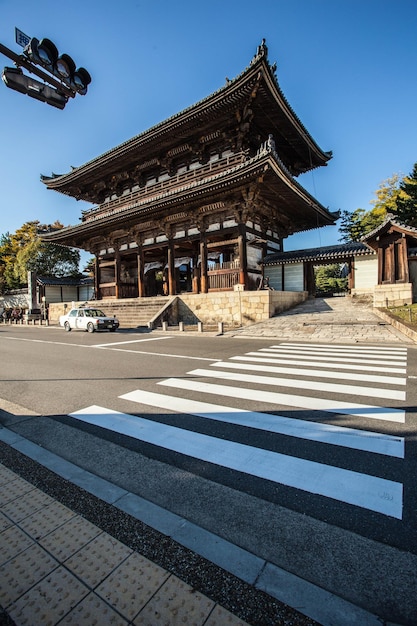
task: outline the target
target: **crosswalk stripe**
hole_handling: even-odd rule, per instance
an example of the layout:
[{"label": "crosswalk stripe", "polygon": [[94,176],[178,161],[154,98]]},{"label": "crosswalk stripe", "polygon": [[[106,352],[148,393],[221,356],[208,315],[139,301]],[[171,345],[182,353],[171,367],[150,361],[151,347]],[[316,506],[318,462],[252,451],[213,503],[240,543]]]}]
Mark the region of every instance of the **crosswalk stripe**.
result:
[{"label": "crosswalk stripe", "polygon": [[[316,360],[290,359],[277,356],[273,358],[271,357],[249,356],[253,354],[256,355],[260,354],[257,351],[252,353],[248,353],[244,356],[232,356],[231,360],[241,360],[262,363],[279,364],[298,365],[312,367],[323,367],[323,362]],[[389,373],[406,374],[406,368],[379,366],[362,365],[346,363],[335,363],[335,369],[342,369],[358,371],[380,372]]]},{"label": "crosswalk stripe", "polygon": [[238,409],[230,407],[150,392],[138,390],[120,396],[121,398],[149,406],[217,421],[312,441],[400,458],[404,458],[404,439],[400,437],[367,431],[275,415]]},{"label": "crosswalk stripe", "polygon": [[402,485],[396,482],[336,467],[294,457],[186,430],[103,408],[98,406],[92,406],[70,414],[73,418],[171,450],[204,461],[277,483],[327,497],[399,519],[402,519]]},{"label": "crosswalk stripe", "polygon": [[[195,376],[200,376],[265,385],[290,388],[317,390],[318,386],[317,381],[263,376],[252,374],[244,374],[225,371],[220,372],[199,368],[188,373]],[[405,392],[399,390],[384,388],[356,386],[343,384],[334,383],[320,382],[320,392],[339,393],[369,397],[373,397],[398,400],[405,400]]]},{"label": "crosswalk stripe", "polygon": [[365,373],[341,372],[326,370],[295,368],[266,365],[259,365],[252,363],[240,363],[228,361],[219,361],[211,364],[211,367],[218,367],[242,370],[255,371],[270,373],[283,374],[302,376],[306,376],[314,378],[325,378],[349,380],[354,380],[362,382],[373,382],[381,384],[398,385],[406,385],[406,378],[389,376],[364,374]]},{"label": "crosswalk stripe", "polygon": [[399,347],[373,346],[363,346],[357,345],[353,346],[349,346],[345,344],[333,344],[329,346],[325,344],[320,344],[310,343],[306,344],[300,343],[283,342],[273,347],[294,347],[299,348],[299,347],[316,349],[317,348],[321,348],[327,350],[333,350],[337,351],[341,350],[351,350],[357,352],[391,353],[407,353],[407,348]]},{"label": "crosswalk stripe", "polygon": [[407,359],[406,355],[381,355],[366,353],[359,354],[352,352],[339,351],[337,352],[328,352],[327,350],[297,349],[286,349],[275,347],[267,347],[258,349],[260,353],[279,354],[290,355],[294,354],[298,357],[300,355],[313,356],[323,356],[333,361],[333,356],[342,361],[353,361],[360,363],[376,362],[381,363],[382,361],[391,365],[403,365]]},{"label": "crosswalk stripe", "polygon": [[[291,352],[283,350],[281,351],[276,350],[270,351],[267,349],[261,349],[257,352],[248,352],[247,355],[256,355],[265,353],[269,356],[285,357],[289,359],[296,358],[294,359],[302,358],[306,360],[324,361],[328,362],[353,363],[357,364],[360,368],[364,364],[369,365],[373,364],[377,365],[381,365],[381,359],[370,359],[364,358],[359,360],[355,357],[350,358],[344,357],[322,355],[324,356],[310,354],[300,351]],[[384,360],[390,366],[400,367],[404,363]]]},{"label": "crosswalk stripe", "polygon": [[217,385],[189,379],[182,379],[170,378],[157,383],[160,385],[202,393],[207,393],[255,401],[308,409],[325,411],[333,413],[352,415],[359,417],[397,422],[401,423],[405,422],[405,410],[353,403],[312,397],[242,388],[237,388],[224,385]]}]

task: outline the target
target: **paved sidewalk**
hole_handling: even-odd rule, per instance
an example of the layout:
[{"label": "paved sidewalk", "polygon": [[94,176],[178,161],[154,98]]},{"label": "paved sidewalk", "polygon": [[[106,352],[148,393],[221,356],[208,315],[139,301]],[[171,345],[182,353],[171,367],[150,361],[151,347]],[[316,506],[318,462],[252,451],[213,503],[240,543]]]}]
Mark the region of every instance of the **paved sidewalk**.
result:
[{"label": "paved sidewalk", "polygon": [[[69,624],[91,626],[124,625],[171,626],[185,624],[192,626],[228,626],[263,625],[314,626],[315,622],[196,554],[164,535],[57,475],[13,449],[0,443],[0,506],[0,625],[5,626],[49,626]],[[16,466],[18,472],[5,465]]]},{"label": "paved sidewalk", "polygon": [[309,299],[303,303],[268,320],[241,329],[230,331],[224,334],[231,336],[240,336],[298,342],[336,343],[415,343],[410,339],[376,314],[371,307],[354,301],[349,297],[341,297]]}]

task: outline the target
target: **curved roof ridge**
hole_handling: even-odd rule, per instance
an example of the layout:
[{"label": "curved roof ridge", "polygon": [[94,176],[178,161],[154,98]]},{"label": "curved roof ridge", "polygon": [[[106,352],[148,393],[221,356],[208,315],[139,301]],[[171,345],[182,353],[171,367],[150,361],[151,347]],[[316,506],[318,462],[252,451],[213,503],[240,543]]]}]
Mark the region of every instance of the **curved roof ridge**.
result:
[{"label": "curved roof ridge", "polygon": [[342,244],[320,247],[283,252],[272,253],[265,256],[263,264],[268,265],[300,262],[306,260],[312,261],[315,260],[319,261],[336,259],[354,255],[362,256],[365,255],[373,255],[376,253],[372,249],[365,244],[360,242],[348,242]]},{"label": "curved roof ridge", "polygon": [[390,224],[396,226],[409,233],[413,235],[417,235],[417,228],[406,224],[402,222],[392,213],[388,213],[384,221],[371,231],[362,237],[360,241],[366,241],[370,239],[379,233],[384,229]]},{"label": "curved roof ridge", "polygon": [[326,161],[332,157],[332,151],[323,151],[315,141],[289,103],[280,86],[276,74],[276,62],[271,66],[267,58],[268,51],[264,38],[261,44],[258,48],[249,65],[233,79],[227,79],[226,84],[198,101],[130,138],[79,166],[71,168],[69,172],[62,174],[52,173],[51,177],[41,174],[40,178],[45,184],[72,176],[76,177],[79,172],[83,172],[94,164],[100,161],[109,159],[118,152],[122,153],[127,149],[134,146],[137,142],[158,130],[170,125],[174,121],[184,116],[213,99],[214,100],[223,92],[230,90],[231,87],[239,82],[245,75],[251,73],[256,66],[263,66],[277,91],[279,97],[284,104],[292,118],[298,126],[305,141],[313,146],[317,152],[323,156],[323,160]]}]

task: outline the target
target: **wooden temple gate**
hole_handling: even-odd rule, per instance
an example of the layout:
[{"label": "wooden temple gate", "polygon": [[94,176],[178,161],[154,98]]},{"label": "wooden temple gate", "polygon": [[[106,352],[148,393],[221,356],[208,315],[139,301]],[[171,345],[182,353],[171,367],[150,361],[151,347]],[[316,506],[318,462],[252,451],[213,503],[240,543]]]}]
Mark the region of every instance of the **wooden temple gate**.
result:
[{"label": "wooden temple gate", "polygon": [[41,178],[48,188],[94,204],[93,208],[83,211],[80,224],[42,235],[43,240],[90,251],[95,257],[95,285],[97,298],[140,298],[160,293],[172,296],[183,291],[195,293],[229,290],[256,290],[262,279],[262,258],[268,253],[282,251],[282,240],[290,234],[336,223],[337,215],[328,211],[297,182],[297,175],[327,164],[332,154],[321,150],[290,107],[278,84],[275,65],[270,65],[267,58],[267,47],[263,41],[248,67],[236,78],[200,102],[67,174]]}]

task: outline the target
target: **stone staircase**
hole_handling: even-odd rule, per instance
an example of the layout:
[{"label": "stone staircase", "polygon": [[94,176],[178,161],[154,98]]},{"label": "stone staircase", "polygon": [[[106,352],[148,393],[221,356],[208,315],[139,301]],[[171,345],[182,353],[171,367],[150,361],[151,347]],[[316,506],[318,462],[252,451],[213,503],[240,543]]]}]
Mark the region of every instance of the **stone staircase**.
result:
[{"label": "stone staircase", "polygon": [[155,318],[164,308],[170,305],[172,299],[162,296],[158,297],[152,297],[140,299],[110,300],[101,300],[94,303],[109,316],[116,316],[119,320],[120,324],[120,328],[127,328],[148,327],[149,322]]}]

